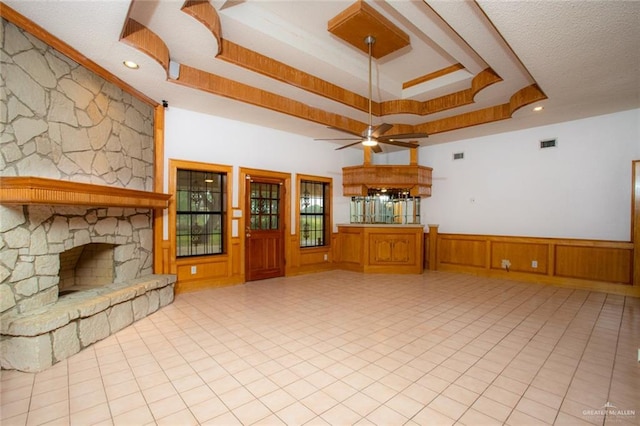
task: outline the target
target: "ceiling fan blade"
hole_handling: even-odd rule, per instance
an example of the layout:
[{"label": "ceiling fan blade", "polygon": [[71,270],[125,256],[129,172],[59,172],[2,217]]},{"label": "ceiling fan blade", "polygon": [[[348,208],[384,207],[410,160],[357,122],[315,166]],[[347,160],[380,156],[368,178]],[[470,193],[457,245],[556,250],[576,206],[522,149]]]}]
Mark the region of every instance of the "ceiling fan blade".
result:
[{"label": "ceiling fan blade", "polygon": [[420,146],[419,144],[412,142],[405,142],[392,139],[384,140],[380,140],[379,138],[378,142],[380,143],[392,145],[401,147],[410,148],[416,148]]},{"label": "ceiling fan blade", "polygon": [[379,145],[375,145],[371,147],[371,148],[374,153],[378,153],[382,152],[382,149],[380,145],[378,144]]},{"label": "ceiling fan blade", "polygon": [[413,139],[424,138],[428,137],[428,133],[406,133],[404,134],[400,134],[384,136],[379,137],[378,140],[382,141],[383,140],[395,139],[393,140],[401,139]]},{"label": "ceiling fan blade", "polygon": [[372,135],[375,139],[379,137],[385,133],[393,127],[393,125],[385,123],[382,123],[373,130]]},{"label": "ceiling fan blade", "polygon": [[361,138],[355,138],[351,137],[353,138],[320,138],[314,139],[312,140],[319,141],[350,141],[361,140]]},{"label": "ceiling fan blade", "polygon": [[335,149],[336,150],[340,150],[356,145],[361,143],[360,139],[359,141],[358,141],[354,143],[342,146]]}]

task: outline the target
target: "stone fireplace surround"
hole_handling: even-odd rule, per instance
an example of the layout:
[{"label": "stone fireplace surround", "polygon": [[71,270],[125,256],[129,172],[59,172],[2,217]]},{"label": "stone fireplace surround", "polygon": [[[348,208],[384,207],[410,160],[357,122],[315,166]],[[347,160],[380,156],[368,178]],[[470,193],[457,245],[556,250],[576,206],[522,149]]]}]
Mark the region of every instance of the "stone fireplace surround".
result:
[{"label": "stone fireplace surround", "polygon": [[[155,102],[122,82],[74,49],[9,8],[0,9],[0,51],[2,58],[2,93],[0,100],[0,254],[0,364],[2,368],[39,371],[171,302],[175,276],[153,275],[153,209],[166,209],[169,195],[149,192],[156,188],[155,161]],[[88,243],[113,244],[113,282],[100,288],[59,298],[60,253]]]},{"label": "stone fireplace surround", "polygon": [[[98,185],[72,184],[42,179],[22,179],[0,178],[0,197],[5,246],[1,252],[2,263],[13,265],[9,275],[2,273],[3,281],[15,290],[13,294],[4,291],[6,284],[2,284],[0,324],[0,364],[2,368],[33,372],[41,371],[165,306],[173,301],[175,275],[156,275],[152,273],[153,245],[152,208],[145,208],[143,204],[165,204],[169,195],[109,188]],[[94,244],[112,247],[113,269],[113,282],[60,297],[60,254],[78,247]],[[76,199],[88,194],[58,190],[66,186],[96,192],[109,191],[123,195],[136,195],[128,201],[124,198],[124,204],[134,203],[136,207],[94,207],[68,206],[68,199]],[[101,200],[97,203],[109,204],[109,200]],[[52,200],[61,205],[49,205]],[[151,199],[140,201],[146,195]]]}]

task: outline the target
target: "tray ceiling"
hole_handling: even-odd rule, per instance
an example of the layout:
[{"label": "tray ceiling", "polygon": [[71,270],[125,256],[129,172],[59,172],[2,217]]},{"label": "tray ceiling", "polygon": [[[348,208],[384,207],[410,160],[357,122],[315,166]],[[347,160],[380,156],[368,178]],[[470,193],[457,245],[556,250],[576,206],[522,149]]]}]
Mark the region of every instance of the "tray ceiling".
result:
[{"label": "tray ceiling", "polygon": [[[374,60],[374,125],[383,122],[394,124],[394,132],[427,132],[431,136],[417,141],[422,145],[443,142],[640,107],[640,2],[433,2],[401,0],[366,2],[366,6],[409,37],[409,44],[396,46],[387,54]],[[293,132],[313,138],[345,137],[328,126],[353,132],[363,131],[367,121],[368,59],[363,39],[361,49],[328,30],[330,21],[354,5],[354,1],[147,1],[9,1],[5,3],[158,103],[165,99],[172,106]],[[130,59],[141,65],[137,71],[125,68],[121,63]],[[536,114],[531,109],[540,104],[546,109]]]}]

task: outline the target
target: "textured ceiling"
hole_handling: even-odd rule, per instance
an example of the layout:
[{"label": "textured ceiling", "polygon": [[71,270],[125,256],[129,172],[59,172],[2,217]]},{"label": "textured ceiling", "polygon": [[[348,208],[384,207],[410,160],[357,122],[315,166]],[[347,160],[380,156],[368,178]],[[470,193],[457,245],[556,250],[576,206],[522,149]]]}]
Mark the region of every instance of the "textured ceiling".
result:
[{"label": "textured ceiling", "polygon": [[[373,62],[374,125],[386,122],[403,131],[427,131],[431,137],[418,140],[421,145],[437,143],[640,107],[640,2],[606,1],[509,2],[495,1],[462,2],[397,0],[368,2],[370,6],[409,36],[411,44]],[[5,3],[157,102],[166,100],[174,106],[293,132],[313,138],[346,137],[327,125],[356,133],[367,123],[368,55],[328,31],[326,24],[354,1],[210,1],[211,9],[218,15],[220,30],[218,39],[204,23],[181,10],[185,3],[176,1],[9,1]],[[165,45],[171,61],[182,66],[180,78],[170,78],[166,67],[134,45],[120,40],[127,19],[135,20]],[[187,80],[186,67],[221,82],[218,89],[207,90]],[[248,53],[250,66],[234,62],[229,45]],[[260,57],[289,67],[270,74],[259,68],[265,64]],[[140,63],[140,70],[132,71],[121,65],[126,58]],[[534,104],[546,107],[540,114],[532,112]],[[427,80],[414,85],[408,83],[423,76]],[[459,102],[465,92],[470,101]],[[419,107],[400,108],[410,102]],[[254,97],[247,88],[259,89]]]}]

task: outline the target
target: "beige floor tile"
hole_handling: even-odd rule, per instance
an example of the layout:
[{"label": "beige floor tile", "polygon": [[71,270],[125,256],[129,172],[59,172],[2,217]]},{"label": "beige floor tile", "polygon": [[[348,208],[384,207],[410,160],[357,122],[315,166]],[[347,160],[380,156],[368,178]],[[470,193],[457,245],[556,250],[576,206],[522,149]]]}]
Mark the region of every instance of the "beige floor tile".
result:
[{"label": "beige floor tile", "polygon": [[243,425],[252,425],[273,414],[264,404],[257,400],[253,400],[232,410],[234,414]]},{"label": "beige floor tile", "polygon": [[506,422],[507,425],[512,426],[520,426],[524,425],[531,426],[540,426],[551,425],[552,423],[545,422],[537,418],[516,410],[514,410],[509,417]]},{"label": "beige floor tile", "polygon": [[103,423],[111,423],[111,413],[108,404],[104,403],[92,407],[85,410],[70,414],[69,421],[71,426],[80,426],[95,425]]},{"label": "beige floor tile", "polygon": [[316,416],[314,412],[308,408],[303,404],[299,402],[293,402],[292,404],[280,410],[275,413],[284,423],[292,425],[302,425]]},{"label": "beige floor tile", "polygon": [[396,411],[404,416],[408,418],[412,418],[416,414],[425,406],[410,397],[402,394],[398,394],[386,402],[384,405]]},{"label": "beige floor tile", "polygon": [[586,410],[599,409],[609,402],[621,408],[636,409],[640,378],[635,357],[639,334],[632,310],[640,309],[640,303],[633,298],[438,272],[414,276],[372,275],[335,271],[178,295],[173,304],[37,375],[10,371],[0,371],[2,424],[17,424],[224,424],[351,424],[464,425],[541,423],[627,425],[634,421],[585,415]]},{"label": "beige floor tile", "polygon": [[152,414],[147,406],[142,406],[137,408],[130,411],[125,412],[118,415],[113,414],[113,424],[117,426],[140,425],[149,424],[154,421]]},{"label": "beige floor tile", "polygon": [[141,407],[146,407],[147,402],[145,400],[141,392],[136,392],[113,400],[109,400],[109,406],[113,416],[116,416]]},{"label": "beige floor tile", "polygon": [[523,397],[519,402],[515,408],[515,410],[529,415],[549,424],[553,423],[556,417],[558,410],[545,405],[536,401]]},{"label": "beige floor tile", "polygon": [[41,408],[29,411],[26,425],[38,425],[57,420],[64,417],[65,419],[69,414],[69,404],[67,400],[65,400]]},{"label": "beige floor tile", "polygon": [[408,419],[407,417],[388,407],[383,405],[379,407],[372,412],[366,416],[366,419],[378,425],[394,425],[401,424],[405,423]]},{"label": "beige floor tile", "polygon": [[150,403],[148,405],[155,419],[159,419],[163,418],[175,413],[183,410],[187,408],[184,402],[181,397],[177,395],[175,395]]},{"label": "beige floor tile", "polygon": [[157,425],[162,426],[166,425],[167,426],[179,425],[184,426],[195,426],[199,424],[195,417],[193,415],[188,409],[184,409],[170,415],[166,417],[161,418],[157,420]]},{"label": "beige floor tile", "polygon": [[443,395],[439,395],[427,406],[447,416],[448,417],[456,420],[460,418],[465,411],[467,410],[468,406],[459,402],[448,397]]},{"label": "beige floor tile", "polygon": [[462,424],[468,426],[498,426],[503,424],[503,423],[494,418],[493,418],[473,409],[469,409],[459,420],[457,424]]},{"label": "beige floor tile", "polygon": [[297,401],[289,394],[282,389],[278,389],[268,394],[260,397],[260,401],[269,408],[272,412],[276,412],[292,404]]},{"label": "beige floor tile", "polygon": [[349,425],[354,424],[359,421],[362,417],[360,414],[352,410],[346,406],[342,404],[337,404],[321,414],[320,416],[322,420],[326,422],[330,425],[342,425],[340,424]]},{"label": "beige floor tile", "polygon": [[429,407],[425,407],[411,419],[415,422],[415,424],[427,426],[449,426],[455,424],[456,420],[452,419],[437,411]]},{"label": "beige floor tile", "polygon": [[472,408],[484,414],[503,422],[506,420],[512,411],[512,407],[503,404],[499,402],[481,395],[477,400],[473,403]]},{"label": "beige floor tile", "polygon": [[227,407],[223,403],[216,395],[203,401],[189,406],[190,411],[192,412],[195,417],[200,423],[204,423],[219,416],[229,412]]}]

